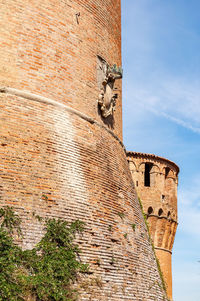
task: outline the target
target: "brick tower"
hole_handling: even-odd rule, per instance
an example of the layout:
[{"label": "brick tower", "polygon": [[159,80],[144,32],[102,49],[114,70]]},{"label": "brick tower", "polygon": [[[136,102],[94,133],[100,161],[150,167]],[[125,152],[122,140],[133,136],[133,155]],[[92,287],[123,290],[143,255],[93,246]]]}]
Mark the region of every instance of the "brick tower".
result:
[{"label": "brick tower", "polygon": [[23,248],[31,248],[42,238],[41,225],[32,217],[33,210],[42,217],[54,217],[69,220],[79,219],[85,221],[86,229],[79,241],[82,252],[82,260],[90,265],[90,274],[84,280],[88,285],[78,287],[80,295],[79,300],[90,301],[154,300],[161,301],[166,300],[166,295],[161,286],[161,280],[135,191],[122,141],[121,86],[122,71],[121,66],[121,15],[120,0],[8,0],[1,2],[0,17],[1,23],[0,30],[0,201],[1,206],[12,205],[24,221],[22,225],[24,234]]},{"label": "brick tower", "polygon": [[167,287],[168,298],[172,299],[172,278],[171,261],[172,249],[177,226],[177,189],[179,168],[176,164],[166,159],[154,155],[132,152],[127,152],[127,156],[132,176],[138,195],[141,199],[144,211],[147,217],[151,235],[154,245],[156,254],[159,260],[161,268]]}]

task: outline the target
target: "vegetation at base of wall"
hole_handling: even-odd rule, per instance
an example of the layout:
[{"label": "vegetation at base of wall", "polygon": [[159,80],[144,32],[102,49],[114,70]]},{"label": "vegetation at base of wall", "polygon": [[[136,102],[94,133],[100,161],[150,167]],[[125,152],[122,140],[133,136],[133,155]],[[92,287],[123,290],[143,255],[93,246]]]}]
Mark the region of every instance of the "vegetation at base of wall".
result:
[{"label": "vegetation at base of wall", "polygon": [[15,231],[20,236],[22,236],[21,227],[21,219],[16,215],[11,207],[7,206],[3,208],[0,208],[1,230],[2,229],[6,229],[6,230],[9,234],[13,234]]},{"label": "vegetation at base of wall", "polygon": [[81,263],[78,256],[80,252],[79,248],[74,242],[75,236],[77,232],[83,232],[84,228],[84,223],[78,220],[71,223],[58,219],[46,219],[44,223],[45,234],[36,247],[31,250],[24,250],[15,244],[12,237],[16,233],[21,234],[21,230],[20,226],[21,222],[20,218],[15,214],[12,208],[8,207],[0,208],[0,218],[1,223],[0,228],[0,300],[3,301],[7,300],[14,301],[28,300],[41,301],[72,301],[77,300],[78,292],[72,287],[77,278],[79,272],[88,272],[88,265]]},{"label": "vegetation at base of wall", "polygon": [[155,256],[158,269],[158,271],[160,275],[161,280],[163,289],[164,289],[165,293],[167,292],[166,285],[163,274],[161,270],[160,264],[159,260],[156,255],[154,246],[153,241],[152,241],[150,232],[146,214],[144,212],[142,203],[140,198],[138,197],[139,202],[143,215],[144,219],[148,234],[150,243],[151,243],[153,251]]}]

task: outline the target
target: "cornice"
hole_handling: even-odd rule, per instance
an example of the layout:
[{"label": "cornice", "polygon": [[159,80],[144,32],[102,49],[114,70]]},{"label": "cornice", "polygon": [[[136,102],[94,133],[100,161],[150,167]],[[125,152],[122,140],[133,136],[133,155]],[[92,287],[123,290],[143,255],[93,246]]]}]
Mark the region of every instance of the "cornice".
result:
[{"label": "cornice", "polygon": [[126,152],[127,156],[132,157],[138,157],[148,159],[146,158],[153,160],[161,162],[165,164],[169,164],[169,165],[173,166],[173,167],[175,170],[177,174],[177,176],[180,170],[178,166],[172,161],[162,157],[152,154],[137,152],[128,151]]}]

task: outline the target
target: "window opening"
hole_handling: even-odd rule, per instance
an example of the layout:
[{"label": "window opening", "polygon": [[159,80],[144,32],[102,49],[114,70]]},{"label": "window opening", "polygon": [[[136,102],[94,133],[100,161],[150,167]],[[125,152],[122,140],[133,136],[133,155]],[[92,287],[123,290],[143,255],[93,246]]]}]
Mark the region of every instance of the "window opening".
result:
[{"label": "window opening", "polygon": [[166,179],[170,171],[170,169],[171,168],[167,167],[165,169],[165,177]]},{"label": "window opening", "polygon": [[153,208],[151,207],[148,208],[148,213],[149,215],[153,213]]},{"label": "window opening", "polygon": [[163,210],[161,209],[159,209],[158,214],[160,217],[163,213]]},{"label": "window opening", "polygon": [[150,180],[150,171],[152,167],[152,164],[150,163],[145,163],[145,167],[144,180],[144,186],[149,187],[150,187],[150,183],[151,185]]}]

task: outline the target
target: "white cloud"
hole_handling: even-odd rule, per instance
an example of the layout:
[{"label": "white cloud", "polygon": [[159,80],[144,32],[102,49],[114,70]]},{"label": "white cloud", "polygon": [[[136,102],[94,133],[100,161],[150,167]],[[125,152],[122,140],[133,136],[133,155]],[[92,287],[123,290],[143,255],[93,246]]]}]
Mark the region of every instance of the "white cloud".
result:
[{"label": "white cloud", "polygon": [[[146,0],[137,1],[127,0],[126,5],[127,10],[123,35],[124,65],[124,97],[132,104],[128,106],[134,110],[134,106],[142,105],[143,109],[152,111],[155,114],[160,115],[196,133],[200,134],[200,79],[200,74],[198,66],[200,57],[198,49],[200,48],[200,40],[199,33],[194,30],[190,25],[189,21],[180,9],[180,3],[175,5],[171,3],[158,1]],[[187,8],[192,8],[189,4]]]},{"label": "white cloud", "polygon": [[198,86],[196,83],[189,83],[185,84],[184,80],[172,78],[170,82],[161,78],[159,82],[155,81],[151,81],[151,86],[147,83],[141,83],[144,88],[140,89],[141,82],[139,83],[135,82],[126,92],[125,95],[126,99],[130,102],[129,107],[133,110],[138,106],[142,106],[144,110],[148,110],[157,115],[161,115],[165,118],[169,119],[174,122],[196,133],[200,134],[200,82]]},{"label": "white cloud", "polygon": [[[181,169],[180,180],[180,191],[178,196],[179,222],[173,251],[175,260],[174,265],[174,299],[184,301],[199,301],[200,291],[199,287],[200,275],[200,263],[197,262],[200,257],[199,253],[200,245],[200,177],[198,164],[200,164],[199,154],[200,150],[199,138],[200,130],[200,72],[199,68],[200,54],[199,17],[199,4],[198,0],[192,1],[127,0],[122,2],[125,13],[123,32],[123,49],[124,71],[123,88],[125,139],[129,149],[146,152],[151,152],[166,157],[177,162]],[[176,124],[189,130],[183,132]]]}]

